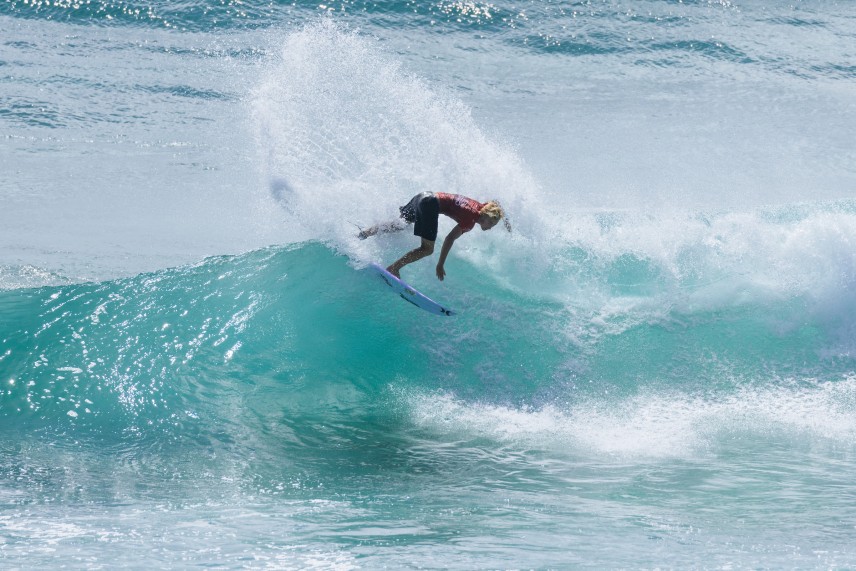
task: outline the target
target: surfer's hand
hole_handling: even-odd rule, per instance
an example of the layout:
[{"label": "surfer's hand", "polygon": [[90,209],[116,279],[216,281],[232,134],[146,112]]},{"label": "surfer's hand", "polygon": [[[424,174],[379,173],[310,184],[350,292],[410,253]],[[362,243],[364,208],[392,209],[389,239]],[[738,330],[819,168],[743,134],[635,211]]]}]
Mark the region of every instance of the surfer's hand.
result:
[{"label": "surfer's hand", "polygon": [[445,276],[445,272],[444,268],[442,264],[438,264],[436,268],[436,274],[439,280],[442,282]]}]

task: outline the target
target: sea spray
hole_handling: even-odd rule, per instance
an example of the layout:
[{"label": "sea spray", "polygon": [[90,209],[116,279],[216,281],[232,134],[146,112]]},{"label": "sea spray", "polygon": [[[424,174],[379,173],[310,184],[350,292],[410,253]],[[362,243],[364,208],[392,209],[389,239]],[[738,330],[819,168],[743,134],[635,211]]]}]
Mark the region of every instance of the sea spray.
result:
[{"label": "sea spray", "polygon": [[464,194],[482,199],[501,198],[522,232],[532,231],[537,214],[522,205],[537,201],[537,186],[518,157],[503,142],[489,139],[474,121],[466,104],[403,69],[400,63],[371,41],[326,19],[289,35],[280,53],[264,70],[263,79],[253,91],[253,112],[264,169],[271,182],[271,196],[317,239],[347,241],[355,232],[351,220],[367,226],[399,217],[397,206],[423,191],[440,191]]}]

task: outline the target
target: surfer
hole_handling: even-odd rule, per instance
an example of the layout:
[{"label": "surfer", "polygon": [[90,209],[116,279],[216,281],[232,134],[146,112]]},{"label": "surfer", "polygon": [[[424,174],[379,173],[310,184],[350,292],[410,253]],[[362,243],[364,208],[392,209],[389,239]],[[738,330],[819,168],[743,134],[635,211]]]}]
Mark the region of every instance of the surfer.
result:
[{"label": "surfer", "polygon": [[[421,237],[421,245],[410,251],[388,267],[387,271],[400,279],[400,270],[405,266],[432,254],[438,231],[439,214],[443,214],[453,219],[457,224],[449,233],[444,241],[436,268],[436,275],[441,282],[445,276],[444,263],[455,241],[479,223],[483,231],[489,230],[505,217],[503,209],[496,200],[483,203],[458,194],[423,192],[415,196],[404,206],[400,207],[400,218],[408,224],[414,224],[414,235]],[[359,231],[358,238],[365,239],[379,233],[389,233],[404,230],[406,225],[397,220]],[[510,233],[511,227],[506,217],[505,226]]]}]

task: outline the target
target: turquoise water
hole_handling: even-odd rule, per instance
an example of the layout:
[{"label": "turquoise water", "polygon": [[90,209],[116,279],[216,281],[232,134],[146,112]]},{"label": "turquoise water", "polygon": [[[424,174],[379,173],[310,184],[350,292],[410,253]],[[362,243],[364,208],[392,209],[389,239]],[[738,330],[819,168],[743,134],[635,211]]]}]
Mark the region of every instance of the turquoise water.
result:
[{"label": "turquoise water", "polygon": [[[235,2],[9,2],[0,3],[0,431],[0,560],[3,568],[160,568],[287,569],[850,568],[856,565],[856,415],[856,211],[853,151],[856,9],[842,2],[409,2],[328,4]],[[456,243],[440,283],[429,260],[406,268],[402,277],[459,312],[452,319],[429,315],[398,299],[366,268],[373,261],[390,262],[415,244],[406,233],[357,240],[355,226],[386,220],[414,193],[438,189],[504,201],[515,232],[473,230]]]}]

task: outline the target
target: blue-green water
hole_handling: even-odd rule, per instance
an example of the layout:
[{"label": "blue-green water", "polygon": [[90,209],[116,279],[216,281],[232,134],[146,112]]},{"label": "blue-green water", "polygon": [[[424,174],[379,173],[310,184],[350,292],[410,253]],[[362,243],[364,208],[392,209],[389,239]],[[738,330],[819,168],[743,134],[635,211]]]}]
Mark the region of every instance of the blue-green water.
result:
[{"label": "blue-green water", "polygon": [[[12,569],[216,568],[285,569],[851,568],[856,566],[856,254],[856,163],[853,151],[856,8],[841,2],[359,2],[326,4],[237,2],[132,3],[10,0],[0,4],[0,565]],[[439,283],[430,259],[404,269],[403,278],[460,312],[451,319],[429,315],[396,298],[364,268],[372,261],[390,262],[416,243],[406,232],[358,241],[355,226],[386,220],[413,194],[437,189],[504,201],[515,232],[473,230],[456,243]]]}]

